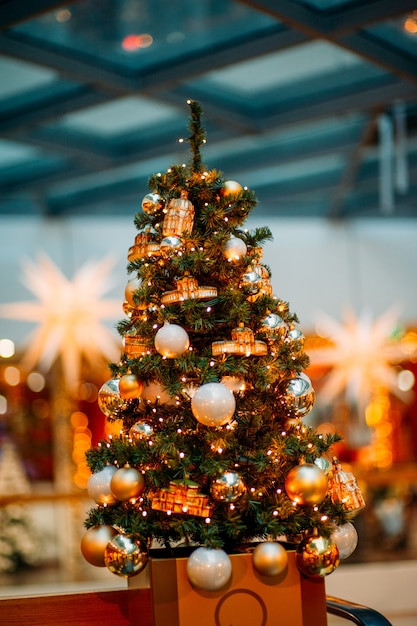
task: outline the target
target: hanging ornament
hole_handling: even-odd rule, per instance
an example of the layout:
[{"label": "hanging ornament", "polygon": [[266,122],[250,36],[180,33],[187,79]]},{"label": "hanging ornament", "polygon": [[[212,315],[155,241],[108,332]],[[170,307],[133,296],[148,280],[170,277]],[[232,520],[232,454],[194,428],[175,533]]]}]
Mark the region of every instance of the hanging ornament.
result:
[{"label": "hanging ornament", "polygon": [[188,334],[181,326],[165,322],[164,326],[160,328],[156,334],[154,339],[155,347],[158,353],[167,358],[175,358],[183,354],[188,350],[190,343]]},{"label": "hanging ornament", "polygon": [[111,479],[117,470],[116,466],[108,465],[101,470],[91,475],[88,481],[87,488],[89,497],[98,504],[107,505],[115,504],[117,501],[112,492],[110,485]]},{"label": "hanging ornament", "polygon": [[152,509],[162,511],[170,514],[175,513],[193,515],[208,518],[212,513],[212,508],[209,504],[209,497],[199,492],[199,485],[187,478],[182,480],[174,480],[170,481],[169,487],[161,489],[153,494],[151,505]]},{"label": "hanging ornament", "polygon": [[145,355],[150,354],[155,351],[154,350],[153,346],[149,344],[149,339],[136,335],[132,335],[126,334],[124,337],[124,349],[126,356],[130,359],[139,358]]},{"label": "hanging ornament", "polygon": [[226,180],[228,181],[225,181],[221,190],[221,194],[226,197],[227,196],[233,195],[241,192],[242,190],[242,185],[239,183],[235,181],[231,180]]},{"label": "hanging ornament", "polygon": [[241,323],[238,328],[233,329],[231,333],[232,339],[229,341],[225,340],[213,342],[212,345],[212,353],[214,357],[220,354],[232,354],[240,356],[252,356],[250,355],[262,356],[267,354],[268,350],[267,344],[263,341],[255,340],[253,331],[249,328],[246,327]]},{"label": "hanging ornament", "polygon": [[217,501],[230,503],[235,501],[245,493],[246,489],[244,483],[239,474],[233,471],[226,471],[212,483],[210,490],[212,497]]},{"label": "hanging ornament", "polygon": [[118,409],[122,408],[124,401],[121,397],[119,391],[119,385],[120,379],[118,378],[108,380],[109,381],[103,384],[98,393],[98,405],[101,411],[108,417],[112,416]]},{"label": "hanging ornament", "polygon": [[143,197],[141,204],[142,209],[146,214],[150,215],[154,215],[160,211],[164,207],[164,202],[160,195],[156,193],[148,193]]},{"label": "hanging ornament", "polygon": [[181,192],[181,197],[170,201],[164,217],[162,234],[164,238],[166,237],[175,236],[180,237],[185,233],[191,234],[194,221],[194,208],[192,203],[188,199],[188,194],[185,190]]},{"label": "hanging ornament", "polygon": [[105,549],[108,543],[118,532],[113,527],[106,525],[97,525],[99,526],[90,527],[84,534],[81,540],[81,552],[85,560],[92,565],[98,567],[105,567],[104,554]]},{"label": "hanging ornament", "polygon": [[141,495],[145,487],[145,480],[143,474],[128,464],[127,464],[122,468],[118,469],[113,475],[110,482],[110,487],[112,492],[116,499],[123,502],[124,501],[137,498]]},{"label": "hanging ornament", "polygon": [[142,281],[137,278],[133,278],[128,281],[125,288],[124,294],[126,300],[131,307],[136,308],[140,308],[135,302],[133,297],[135,292],[142,286]]},{"label": "hanging ornament", "polygon": [[248,266],[246,273],[243,276],[240,283],[240,287],[246,287],[248,292],[252,296],[258,294],[263,282],[260,274],[253,270],[252,266]]},{"label": "hanging ornament", "polygon": [[118,576],[127,578],[137,575],[146,567],[148,560],[148,551],[145,543],[138,535],[120,534],[112,538],[105,549],[104,556],[105,564],[110,571]]},{"label": "hanging ornament", "polygon": [[199,387],[196,391],[191,401],[191,406],[194,417],[202,424],[206,426],[217,427],[225,425],[232,419],[236,406],[234,395],[227,387],[220,383],[208,383]]},{"label": "hanging ornament", "polygon": [[333,572],[340,565],[340,558],[338,549],[336,543],[329,539],[316,534],[313,534],[304,538],[298,545],[296,551],[296,562],[300,571],[308,577],[317,578],[323,577]]},{"label": "hanging ornament", "polygon": [[176,236],[170,236],[166,237],[161,241],[160,248],[161,253],[166,254],[170,254],[168,253],[178,251],[182,246],[182,242],[180,238]]},{"label": "hanging ornament", "polygon": [[288,557],[287,552],[281,544],[276,542],[267,541],[257,545],[252,556],[254,568],[260,575],[267,576],[276,576],[281,574],[286,570],[288,563]]},{"label": "hanging ornament", "polygon": [[234,236],[230,236],[229,240],[227,241],[223,251],[225,258],[229,261],[239,261],[242,257],[246,255],[247,249],[246,243],[241,239]]},{"label": "hanging ornament", "polygon": [[310,412],[313,407],[315,400],[315,392],[308,376],[304,373],[300,373],[289,381],[287,388],[285,401],[288,408],[295,412],[296,417],[304,417]]},{"label": "hanging ornament", "polygon": [[148,439],[153,433],[153,427],[145,422],[143,421],[138,421],[130,428],[129,433],[129,437],[134,440]]},{"label": "hanging ornament", "polygon": [[319,457],[314,460],[314,464],[318,466],[325,474],[329,474],[330,471],[332,467],[332,465],[330,461],[324,457]]},{"label": "hanging ornament", "polygon": [[248,297],[249,302],[254,302],[260,297],[264,295],[273,296],[273,291],[272,286],[270,282],[270,275],[267,269],[263,264],[257,263],[252,266],[252,272],[259,276],[260,276],[261,280],[257,284],[257,289],[255,293]]},{"label": "hanging ornament", "polygon": [[261,321],[263,330],[266,334],[267,338],[271,339],[284,338],[288,331],[288,326],[278,314],[274,313],[270,313]]},{"label": "hanging ornament", "polygon": [[285,481],[285,489],[288,496],[292,501],[300,505],[317,505],[321,503],[327,495],[328,487],[328,479],[326,475],[317,465],[305,463],[294,467],[288,472]]},{"label": "hanging ornament", "polygon": [[197,280],[186,273],[184,277],[175,281],[176,289],[171,291],[164,292],[161,297],[161,304],[167,305],[182,302],[189,299],[196,299],[200,300],[211,299],[217,297],[217,288],[206,286],[200,287]]},{"label": "hanging ornament", "polygon": [[351,522],[348,522],[340,526],[337,526],[331,535],[331,539],[335,542],[338,548],[340,557],[341,559],[345,559],[349,557],[355,550],[357,546],[358,540],[358,536],[357,532],[355,528]]},{"label": "hanging ornament", "polygon": [[134,245],[129,248],[127,257],[129,262],[149,257],[160,256],[160,244],[155,239],[155,238],[148,228],[147,230],[136,235]]},{"label": "hanging ornament", "polygon": [[231,561],[227,553],[220,549],[212,549],[204,547],[200,547],[193,551],[187,561],[186,569],[188,577],[192,585],[198,589],[205,591],[216,591],[223,588],[230,580],[232,573],[232,566]]},{"label": "hanging ornament", "polygon": [[132,374],[126,374],[121,377],[119,383],[119,391],[121,398],[126,399],[134,399],[139,397],[142,393],[144,388],[144,384],[136,375]]},{"label": "hanging ornament", "polygon": [[302,351],[305,343],[305,335],[297,328],[291,327],[287,334],[287,342],[291,344],[292,348],[296,353]]},{"label": "hanging ornament", "polygon": [[151,381],[146,383],[143,390],[141,398],[144,401],[153,404],[157,402],[159,404],[167,404],[172,405],[176,403],[176,398],[170,395],[159,382]]},{"label": "hanging ornament", "polygon": [[329,474],[329,494],[333,503],[339,503],[343,506],[344,510],[349,512],[353,515],[365,507],[365,502],[361,490],[358,485],[355,477],[352,472],[348,472],[343,470],[337,458],[333,457],[332,465],[334,466]]}]

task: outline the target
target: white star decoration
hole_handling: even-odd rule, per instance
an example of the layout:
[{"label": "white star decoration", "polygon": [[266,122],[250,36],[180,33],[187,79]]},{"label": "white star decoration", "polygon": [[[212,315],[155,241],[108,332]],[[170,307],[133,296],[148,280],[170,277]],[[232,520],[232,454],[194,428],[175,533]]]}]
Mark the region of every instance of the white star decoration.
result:
[{"label": "white star decoration", "polygon": [[1,316],[39,324],[26,341],[27,346],[22,362],[23,367],[32,368],[38,365],[43,371],[48,371],[56,360],[61,359],[64,378],[68,388],[79,382],[83,359],[93,365],[102,364],[103,359],[114,360],[120,356],[120,349],[116,331],[113,332],[102,324],[101,320],[117,320],[121,309],[120,301],[102,299],[102,295],[106,293],[113,285],[109,278],[109,273],[115,262],[110,257],[97,262],[88,262],[78,270],[72,281],[68,280],[46,255],[41,255],[37,264],[29,260],[24,262],[22,282],[39,300],[5,304],[0,307]]},{"label": "white star decoration", "polygon": [[323,314],[318,323],[319,334],[330,339],[332,346],[308,350],[312,366],[317,365],[327,366],[331,368],[318,395],[318,401],[328,404],[345,392],[346,399],[356,403],[363,409],[372,397],[374,391],[381,386],[404,399],[398,387],[396,365],[408,359],[401,348],[401,343],[392,336],[398,325],[398,312],[394,309],[390,309],[374,321],[367,311],[358,318],[352,310],[346,310],[343,324]]}]

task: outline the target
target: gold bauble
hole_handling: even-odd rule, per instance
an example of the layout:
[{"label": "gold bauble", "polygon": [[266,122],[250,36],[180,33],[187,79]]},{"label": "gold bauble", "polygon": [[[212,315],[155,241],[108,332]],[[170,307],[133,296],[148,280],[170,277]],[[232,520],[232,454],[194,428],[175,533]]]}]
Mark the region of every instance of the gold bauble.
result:
[{"label": "gold bauble", "polygon": [[112,527],[107,525],[100,525],[89,528],[82,537],[80,546],[82,554],[86,561],[92,565],[98,567],[105,567],[104,554],[105,549],[110,540],[119,533]]},{"label": "gold bauble", "polygon": [[139,397],[142,393],[144,388],[144,384],[136,375],[132,374],[126,374],[120,378],[119,385],[119,389],[120,397],[124,399],[134,399]]},{"label": "gold bauble", "polygon": [[145,543],[138,535],[128,535],[120,534],[112,538],[105,549],[104,556],[105,564],[111,572],[119,576],[127,578],[138,574],[146,567],[148,560],[148,551]]},{"label": "gold bauble", "polygon": [[326,496],[328,489],[328,479],[325,473],[315,464],[302,464],[292,468],[287,474],[285,482],[285,489],[287,494],[290,499],[300,505],[317,505],[321,503]]},{"label": "gold bauble", "polygon": [[128,465],[117,470],[112,477],[110,483],[110,487],[113,494],[117,499],[117,500],[124,501],[139,497],[145,488],[145,480],[143,474]]},{"label": "gold bauble", "polygon": [[239,193],[242,191],[242,186],[237,182],[232,180],[228,180],[224,182],[221,192],[223,196],[227,196]]},{"label": "gold bauble", "polygon": [[254,567],[259,574],[266,576],[276,576],[284,572],[288,563],[288,557],[287,552],[285,549],[280,543],[268,541],[260,544],[256,547],[253,553],[253,563]]},{"label": "gold bauble", "polygon": [[340,562],[339,550],[335,542],[330,539],[315,534],[303,539],[297,547],[296,552],[296,562],[299,569],[302,573],[309,577],[318,578],[323,577],[333,572],[338,566]]}]

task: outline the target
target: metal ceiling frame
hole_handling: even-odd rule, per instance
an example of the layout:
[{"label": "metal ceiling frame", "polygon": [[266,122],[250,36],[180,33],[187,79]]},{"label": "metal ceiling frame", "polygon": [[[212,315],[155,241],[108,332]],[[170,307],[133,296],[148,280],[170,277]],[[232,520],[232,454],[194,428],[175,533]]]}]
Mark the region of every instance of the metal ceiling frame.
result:
[{"label": "metal ceiling frame", "polygon": [[[8,103],[0,105],[0,137],[49,150],[58,157],[55,166],[45,171],[40,168],[18,177],[11,172],[8,181],[0,187],[4,193],[10,194],[26,189],[44,198],[47,214],[60,215],[76,204],[79,208],[90,205],[97,193],[93,187],[60,197],[56,185],[70,177],[81,178],[89,173],[112,169],[166,155],[168,145],[175,152],[174,140],[185,130],[176,123],[150,130],[153,138],[129,136],[124,144],[113,144],[78,133],[63,136],[40,125],[70,112],[131,95],[149,95],[182,110],[190,91],[189,83],[210,71],[296,46],[314,40],[324,40],[360,55],[389,73],[365,82],[358,80],[356,90],[334,92],[308,102],[278,104],[278,92],[272,88],[265,96],[265,104],[258,110],[247,103],[224,97],[201,85],[192,84],[193,97],[202,101],[210,126],[210,146],[244,135],[269,134],[280,127],[361,111],[367,119],[363,133],[356,140],[323,147],[318,144],[301,150],[299,156],[315,157],[334,150],[347,151],[351,156],[332,191],[333,199],[327,217],[336,218],[344,215],[347,197],[358,182],[358,172],[362,155],[375,141],[374,122],[377,114],[390,108],[396,99],[416,101],[417,63],[407,55],[373,38],[364,28],[413,10],[416,4],[409,0],[382,0],[329,11],[318,11],[290,0],[235,0],[277,20],[277,24],[244,39],[231,35],[228,44],[210,48],[191,57],[151,67],[139,74],[126,68],[120,71],[76,54],[64,53],[43,42],[32,42],[29,37],[6,29],[43,13],[73,3],[36,0],[26,3],[10,0],[0,5],[0,54],[58,71],[64,79],[54,91],[49,87],[36,93],[36,100],[30,102],[24,97],[11,98]],[[146,182],[136,178],[106,185],[100,189],[109,198],[119,198],[122,184],[127,196]],[[254,154],[220,159],[218,168],[231,173],[250,168]],[[285,185],[271,185],[262,189],[265,199],[274,192],[282,199],[286,198]],[[268,153],[275,164],[282,163],[286,154]],[[309,193],[309,185],[301,180],[297,183]],[[66,163],[60,167],[59,154],[66,156]],[[257,167],[263,161],[258,150]]]}]

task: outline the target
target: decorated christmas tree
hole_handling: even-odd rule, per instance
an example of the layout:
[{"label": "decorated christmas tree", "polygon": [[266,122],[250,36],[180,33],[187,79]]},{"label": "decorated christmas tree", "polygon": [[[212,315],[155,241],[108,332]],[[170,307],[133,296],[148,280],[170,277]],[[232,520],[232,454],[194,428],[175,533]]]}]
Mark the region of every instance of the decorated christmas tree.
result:
[{"label": "decorated christmas tree", "polygon": [[109,438],[86,453],[92,474],[88,486],[89,496],[98,504],[88,514],[81,549],[86,560],[96,566],[106,566],[115,574],[128,577],[142,571],[153,551],[175,556],[179,550],[188,550],[187,576],[197,589],[217,590],[227,583],[231,570],[229,554],[250,549],[255,569],[263,575],[274,576],[285,568],[289,544],[296,550],[298,568],[310,577],[324,577],[356,548],[357,535],[350,518],[363,506],[362,495],[352,474],[344,471],[331,451],[339,436],[320,433],[302,422],[315,402],[315,393],[306,372],[309,362],[304,350],[304,337],[287,302],[273,294],[270,269],[262,262],[263,246],[272,238],[268,227],[245,229],[245,221],[258,202],[253,191],[234,181],[226,180],[221,172],[204,166],[200,151],[206,140],[200,104],[190,100],[190,161],[152,176],[135,223],[138,233],[128,253],[128,279],[123,306],[125,317],[117,326],[125,344],[119,362],[110,364],[111,377],[99,391],[99,404],[108,420],[120,421],[120,435]]}]

